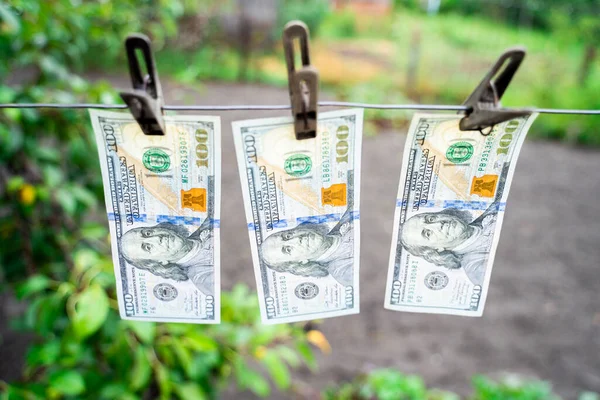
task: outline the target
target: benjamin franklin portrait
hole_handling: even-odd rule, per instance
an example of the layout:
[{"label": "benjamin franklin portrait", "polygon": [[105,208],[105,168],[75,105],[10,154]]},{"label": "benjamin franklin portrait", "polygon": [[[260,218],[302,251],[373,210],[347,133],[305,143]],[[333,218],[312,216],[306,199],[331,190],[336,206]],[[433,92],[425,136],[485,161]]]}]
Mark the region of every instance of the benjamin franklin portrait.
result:
[{"label": "benjamin franklin portrait", "polygon": [[330,275],[342,285],[347,286],[353,285],[354,240],[353,235],[353,223],[350,209],[348,209],[337,224],[330,230],[326,224],[301,224],[293,228],[272,234],[266,238],[260,247],[260,257],[267,267],[275,271],[307,277],[325,277]]},{"label": "benjamin franklin portrait", "polygon": [[142,227],[129,230],[121,237],[119,243],[121,254],[127,262],[137,268],[146,270],[157,276],[178,281],[185,281],[190,280],[201,291],[206,295],[214,295],[214,269],[213,258],[212,229],[208,217],[201,226],[194,232],[190,234],[184,226],[167,223],[163,223],[150,227]]},{"label": "benjamin franklin portrait", "polygon": [[414,256],[421,257],[430,263],[450,269],[463,269],[474,285],[483,285],[489,252],[493,239],[497,218],[496,203],[493,203],[479,218],[473,219],[472,214],[467,211],[455,209],[447,209],[437,212],[417,214],[411,217],[401,226],[400,241],[404,249]]}]

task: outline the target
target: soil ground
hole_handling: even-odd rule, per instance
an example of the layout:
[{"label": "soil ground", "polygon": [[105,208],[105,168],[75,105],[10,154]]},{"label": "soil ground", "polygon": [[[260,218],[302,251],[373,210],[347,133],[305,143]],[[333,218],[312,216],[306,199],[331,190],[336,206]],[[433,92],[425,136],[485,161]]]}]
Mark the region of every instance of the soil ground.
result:
[{"label": "soil ground", "polygon": [[[395,201],[406,132],[385,131],[364,138],[362,155],[361,250],[361,311],[359,315],[324,320],[320,327],[334,348],[330,355],[318,355],[320,372],[313,374],[306,370],[295,372],[296,382],[309,393],[374,368],[389,367],[423,376],[427,385],[468,395],[471,375],[482,374],[497,377],[507,372],[551,381],[558,393],[570,400],[583,390],[600,391],[600,217],[600,180],[596,171],[600,171],[600,152],[532,140],[524,144],[513,181],[484,315],[480,318],[402,313],[385,310],[383,304]],[[222,116],[222,213],[221,232],[222,287],[227,290],[240,281],[255,286],[241,191],[230,125],[233,120],[288,115],[288,111],[229,111],[209,114]],[[288,104],[287,90],[256,85],[205,84],[201,89],[189,89],[164,81],[165,98],[169,104]],[[0,379],[15,377],[25,341],[6,329],[6,318],[0,317]],[[125,79],[115,79],[115,87],[129,87]],[[241,398],[240,394],[229,394],[229,398]]]}]

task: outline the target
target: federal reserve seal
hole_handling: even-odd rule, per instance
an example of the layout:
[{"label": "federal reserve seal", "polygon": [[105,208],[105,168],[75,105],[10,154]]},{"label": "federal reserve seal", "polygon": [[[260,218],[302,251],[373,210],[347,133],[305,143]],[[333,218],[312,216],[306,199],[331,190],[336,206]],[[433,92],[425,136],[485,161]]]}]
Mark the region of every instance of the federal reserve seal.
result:
[{"label": "federal reserve seal", "polygon": [[172,285],[168,283],[160,283],[154,287],[153,292],[155,297],[160,300],[166,302],[174,300],[178,296],[178,292],[176,288]]},{"label": "federal reserve seal", "polygon": [[286,159],[284,166],[285,171],[290,175],[295,177],[299,177],[303,176],[307,174],[311,171],[312,167],[312,161],[310,157],[304,154],[294,154]]},{"label": "federal reserve seal", "polygon": [[300,284],[296,287],[294,292],[296,296],[300,299],[305,300],[309,300],[314,298],[319,294],[319,289],[317,285],[313,283],[309,282],[305,282]]},{"label": "federal reserve seal", "polygon": [[432,290],[440,290],[446,287],[449,281],[448,276],[444,273],[440,271],[435,271],[426,275],[424,282],[427,287]]},{"label": "federal reserve seal", "polygon": [[472,156],[474,152],[474,148],[473,145],[467,142],[459,142],[452,145],[447,149],[446,156],[449,161],[455,164],[462,163],[469,160]]},{"label": "federal reserve seal", "polygon": [[151,148],[144,153],[142,158],[143,164],[147,169],[151,171],[156,173],[160,173],[164,172],[168,170],[170,166],[170,158],[168,154],[164,151],[158,148]]}]

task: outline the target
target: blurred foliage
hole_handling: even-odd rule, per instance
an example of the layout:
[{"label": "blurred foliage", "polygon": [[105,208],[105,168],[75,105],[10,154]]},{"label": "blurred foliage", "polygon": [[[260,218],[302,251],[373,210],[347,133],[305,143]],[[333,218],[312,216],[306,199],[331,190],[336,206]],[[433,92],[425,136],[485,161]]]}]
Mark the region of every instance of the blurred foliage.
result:
[{"label": "blurred foliage", "polygon": [[579,86],[584,87],[590,77],[593,65],[598,58],[597,54],[600,50],[600,16],[600,0],[597,14],[579,16],[575,21],[567,13],[553,13],[551,19],[552,25],[556,34],[561,40],[582,41],[585,45],[585,49],[582,56],[578,74]]},{"label": "blurred foliage", "polygon": [[363,399],[394,400],[459,400],[458,396],[452,393],[448,392],[439,391],[435,389],[428,389],[420,377],[413,375],[406,375],[391,369],[380,369],[357,377],[354,381],[340,384],[339,386],[330,388],[325,391],[323,396],[325,400],[359,400]]},{"label": "blurred foliage", "polygon": [[[325,20],[321,29],[322,37],[314,41],[312,58],[320,72],[322,85],[333,89],[340,100],[379,103],[428,103],[461,104],[476,86],[503,50],[516,45],[524,45],[529,53],[501,101],[505,106],[577,109],[600,109],[600,65],[597,56],[600,18],[589,16],[573,22],[566,17],[554,17],[555,29],[552,33],[529,29],[517,29],[491,20],[453,14],[427,15],[403,9],[384,17],[362,15],[354,36],[346,38],[327,27],[344,23],[345,14],[333,13]],[[532,127],[530,137],[556,139],[584,145],[600,146],[600,135],[597,128],[600,121],[599,116],[557,115],[541,115]],[[366,110],[365,120],[375,124],[397,128],[405,124],[412,114],[403,111]]]},{"label": "blurred foliage", "polygon": [[[567,2],[560,0],[528,0],[515,2],[510,0],[486,0],[484,7],[479,0],[445,0],[438,3],[440,8],[432,13],[445,15],[449,13],[480,17],[494,23],[499,21],[513,25],[521,29],[534,29],[551,33],[557,41],[570,43],[581,42],[585,45],[580,57],[575,60],[579,62],[579,70],[576,74],[580,87],[586,84],[591,73],[592,67],[597,59],[597,54],[600,48],[600,0],[574,0]],[[427,2],[420,0],[395,0],[395,6],[400,10],[405,9],[425,11]]]},{"label": "blurred foliage", "polygon": [[26,314],[14,327],[37,333],[40,339],[28,349],[22,382],[0,384],[0,397],[8,399],[58,399],[73,396],[82,399],[107,399],[170,398],[191,399],[214,398],[232,382],[236,383],[239,390],[249,390],[261,397],[268,396],[272,390],[267,375],[280,391],[291,388],[290,368],[296,368],[303,362],[312,368],[316,368],[312,350],[309,344],[311,330],[306,335],[298,325],[262,325],[258,309],[257,296],[242,285],[222,294],[222,323],[218,325],[161,324],[120,320],[114,295],[115,284],[112,263],[109,258],[90,249],[76,250],[74,267],[67,281],[59,282],[40,274],[31,277],[15,289],[20,298],[30,302]]},{"label": "blurred foliage", "polygon": [[[190,85],[200,84],[205,81],[210,80],[216,80],[228,82],[234,82],[239,80],[239,68],[240,60],[239,53],[230,48],[220,48],[217,46],[208,45],[189,54],[184,53],[178,50],[168,49],[163,50],[157,57],[158,63],[161,67],[160,72],[162,74],[171,76],[180,82]],[[253,80],[255,75],[251,75],[248,79]],[[181,68],[182,64],[185,68]],[[257,71],[252,71],[253,74]]]},{"label": "blurred foliage", "polygon": [[[502,0],[486,0],[484,6],[480,0],[442,0],[439,5],[439,13],[459,13],[464,15],[481,16],[514,25],[545,29],[551,29],[553,25],[552,20],[558,14],[567,15],[572,21],[587,16],[597,16],[600,12],[600,0],[572,0],[568,2],[561,0],[524,0],[520,1]],[[394,0],[394,5],[398,7],[426,11],[428,0]]]},{"label": "blurred foliage", "polygon": [[321,36],[329,38],[348,38],[356,36],[357,32],[357,17],[353,11],[346,9],[331,14],[323,20],[322,26],[318,29]]},{"label": "blurred foliage", "polygon": [[[0,291],[11,290],[27,304],[26,313],[13,322],[13,328],[37,334],[27,353],[22,379],[15,383],[0,382],[0,399],[106,399],[169,398],[192,399],[213,398],[233,381],[240,390],[249,390],[260,396],[268,396],[271,390],[268,376],[279,390],[291,388],[289,368],[298,367],[304,360],[311,368],[315,367],[310,341],[319,335],[312,331],[306,333],[297,325],[261,326],[256,295],[241,285],[222,295],[222,324],[211,326],[130,322],[119,318],[99,167],[92,131],[85,110],[57,110],[6,109],[0,112],[0,236],[3,242],[0,257]],[[0,88],[0,102],[64,103],[81,101],[115,103],[116,99],[106,84],[90,84],[71,71],[100,62],[114,63],[121,54],[126,33],[140,31],[149,34],[156,48],[177,33],[177,18],[190,5],[176,1],[139,1],[131,0],[74,2],[70,0],[14,0],[10,5],[0,1],[0,53],[4,62],[0,64],[0,80],[8,84]]]},{"label": "blurred foliage", "polygon": [[330,0],[306,0],[302,1],[292,0],[278,0],[277,4],[278,16],[278,23],[276,29],[275,36],[280,37],[283,26],[288,22],[292,20],[301,20],[307,25],[312,35],[317,35],[321,24],[325,18],[330,12]]},{"label": "blurred foliage", "polygon": [[[324,400],[369,400],[373,399],[382,400],[459,400],[460,398],[457,394],[446,391],[428,388],[420,377],[413,375],[406,375],[392,369],[379,369],[358,377],[354,381],[327,389],[323,394]],[[509,376],[498,381],[481,376],[475,376],[473,380],[473,394],[467,398],[473,400],[561,400],[559,396],[553,393],[551,386],[547,383],[542,381],[526,380],[513,376]],[[577,399],[582,400],[600,400],[600,396],[596,393],[584,392]]]}]

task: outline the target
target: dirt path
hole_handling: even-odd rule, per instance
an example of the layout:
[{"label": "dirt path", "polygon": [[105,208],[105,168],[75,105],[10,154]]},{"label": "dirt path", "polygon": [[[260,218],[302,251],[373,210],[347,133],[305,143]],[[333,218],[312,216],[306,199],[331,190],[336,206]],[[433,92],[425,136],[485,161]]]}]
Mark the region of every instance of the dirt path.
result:
[{"label": "dirt path", "polygon": [[[596,171],[600,170],[600,153],[549,143],[527,141],[524,146],[512,186],[486,307],[484,318],[472,318],[403,313],[384,310],[383,302],[395,201],[405,135],[399,132],[384,132],[364,139],[362,189],[361,314],[354,316],[325,320],[321,327],[333,346],[332,355],[319,355],[320,373],[312,375],[306,370],[296,374],[297,379],[317,389],[376,367],[395,367],[404,372],[422,375],[428,385],[468,394],[471,376],[478,373],[494,376],[509,372],[551,381],[559,393],[569,399],[574,398],[576,392],[586,389],[600,392],[600,210],[600,179]],[[230,124],[231,120],[287,115],[287,111],[259,112],[236,111],[217,113],[223,117],[222,212],[222,284],[227,289],[241,281],[255,288],[250,251]],[[263,86],[208,84],[198,91],[163,83],[168,103],[227,104],[275,104],[288,102],[286,91]],[[121,80],[117,86],[128,87],[128,81]]]}]

